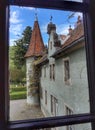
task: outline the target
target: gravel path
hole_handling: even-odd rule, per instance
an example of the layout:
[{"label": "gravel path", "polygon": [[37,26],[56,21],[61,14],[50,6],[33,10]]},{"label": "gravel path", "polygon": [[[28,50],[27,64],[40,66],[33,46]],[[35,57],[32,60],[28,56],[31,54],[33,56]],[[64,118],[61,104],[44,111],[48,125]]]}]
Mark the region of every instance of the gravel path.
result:
[{"label": "gravel path", "polygon": [[35,106],[31,106],[27,105],[26,100],[24,99],[20,100],[11,100],[10,103],[10,119],[11,121],[16,120],[32,119],[37,118],[44,117],[43,113],[41,111],[40,107]]}]

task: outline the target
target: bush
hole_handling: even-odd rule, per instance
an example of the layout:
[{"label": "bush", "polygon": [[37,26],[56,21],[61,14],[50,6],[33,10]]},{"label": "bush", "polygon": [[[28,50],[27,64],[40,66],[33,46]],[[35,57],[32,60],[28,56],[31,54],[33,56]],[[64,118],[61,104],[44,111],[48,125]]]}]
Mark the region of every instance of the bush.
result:
[{"label": "bush", "polygon": [[10,100],[25,99],[26,97],[26,91],[21,91],[23,92],[16,92],[10,93]]}]

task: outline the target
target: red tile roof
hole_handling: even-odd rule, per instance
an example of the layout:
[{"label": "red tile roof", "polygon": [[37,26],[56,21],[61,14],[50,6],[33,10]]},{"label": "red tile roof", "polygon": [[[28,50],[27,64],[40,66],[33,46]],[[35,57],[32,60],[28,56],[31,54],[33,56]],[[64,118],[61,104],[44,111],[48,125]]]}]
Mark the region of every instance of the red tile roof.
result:
[{"label": "red tile roof", "polygon": [[[71,32],[70,36],[65,42],[62,46],[62,48],[61,48],[55,52],[52,56],[53,57],[60,57],[60,53],[61,54],[66,50],[68,49],[66,48],[70,49],[70,48],[75,46],[71,46],[75,43],[77,43],[76,45],[78,45],[78,43],[79,43],[83,45],[81,46],[84,46],[84,43],[80,42],[78,42],[82,37],[84,40],[84,30],[83,23],[81,23],[79,24],[78,25],[73,31],[72,29],[72,34]],[[68,52],[68,51],[67,50],[67,52]]]},{"label": "red tile roof", "polygon": [[71,44],[72,44],[72,42],[76,41],[84,35],[84,30],[82,22],[81,24],[80,24],[74,29],[70,35],[70,36],[67,41],[63,44],[62,48],[63,48]]},{"label": "red tile roof", "polygon": [[31,38],[30,42],[29,47],[25,55],[25,57],[36,56],[42,56],[45,49],[43,41],[40,30],[39,25],[37,19],[34,23],[34,25]]}]

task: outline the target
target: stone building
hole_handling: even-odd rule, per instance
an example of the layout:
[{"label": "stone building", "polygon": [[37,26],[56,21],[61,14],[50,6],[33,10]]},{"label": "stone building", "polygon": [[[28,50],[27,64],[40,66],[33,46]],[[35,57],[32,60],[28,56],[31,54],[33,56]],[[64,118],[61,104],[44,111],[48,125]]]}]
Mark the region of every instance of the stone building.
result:
[{"label": "stone building", "polygon": [[[35,27],[36,24],[38,27],[38,21],[34,22],[34,27],[32,36],[29,48],[25,56],[26,57],[27,71],[27,82],[28,92],[29,92],[30,92],[30,88],[31,84],[29,78],[29,76],[31,80],[31,76],[34,77],[33,69],[33,65],[31,68],[31,64],[33,63],[35,67],[40,68],[37,72],[38,77],[37,78],[38,81],[34,83],[36,84],[37,83],[38,84],[37,89],[40,90],[35,92],[40,93],[38,97],[34,97],[29,93],[28,94],[27,98],[27,102],[30,103],[35,104],[35,102],[41,106],[41,109],[45,116],[57,116],[73,114],[85,113],[89,112],[89,100],[88,87],[87,72],[86,61],[84,33],[83,25],[82,21],[80,17],[78,17],[78,20],[74,29],[72,29],[70,25],[69,30],[69,31],[68,35],[60,35],[56,33],[56,25],[52,23],[52,21],[48,24],[47,29],[47,33],[49,34],[48,47],[48,51],[45,50],[44,43],[43,45],[41,34],[35,35],[35,44],[33,41],[35,32],[41,32],[36,30],[37,28],[39,30],[39,26],[38,28]],[[69,126],[57,128],[57,129],[64,130],[87,130],[91,129],[89,124],[83,125]],[[38,49],[40,45],[40,53],[36,53],[37,50],[34,50],[34,46],[36,46],[37,45]],[[41,37],[38,41],[36,44],[36,40],[37,37]]]}]

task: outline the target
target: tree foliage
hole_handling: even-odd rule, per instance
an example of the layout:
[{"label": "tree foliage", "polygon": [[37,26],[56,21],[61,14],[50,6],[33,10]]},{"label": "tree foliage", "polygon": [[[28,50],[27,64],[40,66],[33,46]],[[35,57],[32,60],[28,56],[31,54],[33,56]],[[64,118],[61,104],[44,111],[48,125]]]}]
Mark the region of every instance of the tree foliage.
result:
[{"label": "tree foliage", "polygon": [[12,68],[10,68],[10,82],[13,83],[20,83],[23,82],[21,83],[25,82],[25,77],[26,73],[25,70],[26,70],[24,66],[23,67],[22,69],[17,69],[16,67]]},{"label": "tree foliage", "polygon": [[23,32],[21,36],[18,40],[15,41],[15,45],[14,46],[10,46],[9,51],[9,66],[10,74],[9,72],[10,78],[10,83],[17,83],[21,82],[19,83],[23,82],[21,83],[25,82],[26,76],[26,71],[25,60],[24,56],[26,52],[29,45],[31,36],[32,30],[30,26],[27,26]]},{"label": "tree foliage", "polygon": [[21,69],[24,64],[25,64],[25,60],[24,56],[28,48],[30,41],[32,30],[30,26],[27,26],[23,32],[22,35],[22,37],[15,41],[14,55],[14,60],[13,58],[14,61],[15,66],[16,64],[17,69]]}]

